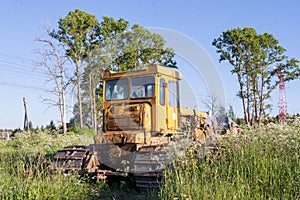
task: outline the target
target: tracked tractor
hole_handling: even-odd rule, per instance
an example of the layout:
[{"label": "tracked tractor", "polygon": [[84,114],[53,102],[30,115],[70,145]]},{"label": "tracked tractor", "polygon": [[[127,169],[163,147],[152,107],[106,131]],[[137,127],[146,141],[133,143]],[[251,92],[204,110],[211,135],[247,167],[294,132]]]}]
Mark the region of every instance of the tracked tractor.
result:
[{"label": "tracked tractor", "polygon": [[179,82],[182,78],[181,73],[173,69],[158,65],[149,65],[144,69],[135,71],[117,72],[107,70],[102,73],[103,87],[103,130],[94,137],[94,144],[87,147],[78,146],[66,147],[65,149],[58,151],[54,158],[54,163],[56,167],[70,170],[76,169],[98,179],[105,179],[111,176],[121,176],[132,175],[135,179],[136,187],[158,187],[159,180],[162,176],[162,172],[163,168],[169,165],[174,157],[174,152],[183,153],[185,147],[193,142],[204,143],[206,139],[208,128],[206,124],[207,113],[197,111],[192,109],[180,108]]}]

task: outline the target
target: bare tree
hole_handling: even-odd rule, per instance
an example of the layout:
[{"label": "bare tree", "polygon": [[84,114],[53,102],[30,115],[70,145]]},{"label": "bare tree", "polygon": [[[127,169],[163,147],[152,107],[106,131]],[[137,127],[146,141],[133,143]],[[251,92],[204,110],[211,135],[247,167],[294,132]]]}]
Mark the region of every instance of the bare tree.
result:
[{"label": "bare tree", "polygon": [[67,16],[58,20],[58,29],[53,31],[49,32],[49,36],[59,41],[65,48],[65,55],[67,55],[73,63],[75,68],[75,74],[77,89],[77,94],[79,113],[80,124],[80,128],[83,128],[84,124],[83,117],[81,87],[81,83],[82,73],[81,75],[82,68],[86,62],[86,58],[88,53],[95,47],[99,41],[99,25],[98,21],[96,17],[79,9],[75,9],[75,11],[70,11]]},{"label": "bare tree", "polygon": [[49,102],[51,105],[59,108],[61,121],[64,135],[67,131],[66,118],[66,91],[68,86],[72,81],[72,77],[68,77],[67,69],[66,67],[69,61],[65,55],[65,51],[49,37],[46,39],[38,38],[37,41],[43,43],[45,48],[43,50],[39,49],[37,52],[41,57],[41,61],[37,62],[37,65],[43,67],[47,69],[47,75],[50,81],[54,83],[54,88],[50,90],[46,90],[50,93],[53,94],[58,98],[56,100],[50,99],[44,99],[43,102]]},{"label": "bare tree", "polygon": [[224,115],[225,110],[224,106],[222,106],[219,100],[216,95],[212,92],[211,92],[208,97],[202,100],[203,105],[208,109],[209,113],[209,117],[212,128],[215,134],[217,131],[218,125],[217,121],[217,117]]}]

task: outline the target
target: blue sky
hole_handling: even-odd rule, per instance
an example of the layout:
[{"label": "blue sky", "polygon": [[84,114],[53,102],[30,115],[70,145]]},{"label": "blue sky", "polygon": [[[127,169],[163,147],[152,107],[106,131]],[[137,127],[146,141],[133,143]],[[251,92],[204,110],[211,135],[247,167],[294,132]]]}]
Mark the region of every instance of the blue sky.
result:
[{"label": "blue sky", "polygon": [[[226,104],[235,106],[236,113],[241,113],[240,100],[236,97],[237,87],[236,77],[230,74],[230,66],[226,63],[218,63],[218,55],[211,44],[214,38],[218,37],[225,30],[238,27],[252,27],[259,33],[269,32],[275,36],[286,50],[288,56],[300,59],[300,42],[299,38],[300,32],[300,15],[299,10],[300,4],[298,0],[289,1],[259,0],[247,1],[230,0],[224,1],[218,0],[204,1],[195,0],[187,1],[167,0],[163,1],[155,0],[142,0],[78,1],[56,0],[49,1],[18,0],[6,0],[1,2],[0,11],[0,90],[1,94],[0,107],[0,129],[22,127],[24,116],[23,102],[21,98],[26,97],[28,105],[29,117],[34,126],[47,125],[52,120],[57,123],[60,117],[57,109],[47,109],[48,105],[42,103],[42,97],[48,96],[40,89],[48,86],[43,75],[43,69],[34,69],[33,61],[37,61],[35,51],[40,46],[34,39],[44,34],[45,24],[49,24],[52,28],[56,28],[57,20],[66,16],[69,11],[73,11],[77,8],[94,15],[100,20],[102,16],[109,16],[117,19],[121,17],[129,21],[131,25],[135,23],[145,27],[156,27],[172,29],[188,36],[202,46],[215,64],[222,79],[226,94]],[[289,113],[300,113],[300,105],[298,104],[300,80],[285,84]],[[274,106],[272,113],[276,114],[278,110],[278,91],[274,91],[271,102]],[[203,89],[204,97],[207,90]]]}]

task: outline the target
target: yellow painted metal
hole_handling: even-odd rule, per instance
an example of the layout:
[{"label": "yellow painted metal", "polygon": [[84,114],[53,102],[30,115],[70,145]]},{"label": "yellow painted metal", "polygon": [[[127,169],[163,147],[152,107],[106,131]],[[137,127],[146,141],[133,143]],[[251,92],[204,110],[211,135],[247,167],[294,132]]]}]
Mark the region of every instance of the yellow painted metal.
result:
[{"label": "yellow painted metal", "polygon": [[[128,83],[128,94],[122,96],[122,98],[114,100],[105,98],[111,94],[106,94],[107,91],[104,90],[103,100],[104,118],[104,134],[113,141],[118,142],[125,141],[134,143],[147,142],[147,138],[169,133],[175,133],[178,131],[179,123],[179,99],[178,82],[182,77],[181,73],[177,71],[167,67],[156,65],[148,65],[145,69],[134,71],[121,72],[105,71],[102,74],[104,88],[106,88],[108,80],[109,81],[125,79],[129,81],[122,81]],[[148,98],[131,98],[134,89],[131,85],[132,79],[139,77],[141,78],[150,76],[154,77],[154,94]],[[161,80],[163,80],[164,84],[160,85]]]},{"label": "yellow painted metal", "polygon": [[[184,131],[192,133],[196,141],[205,139],[205,135],[204,131],[207,117],[206,113],[197,111],[190,109],[180,109],[179,82],[182,78],[181,73],[173,69],[158,65],[148,65],[145,69],[134,71],[121,72],[105,71],[102,74],[104,88],[103,103],[103,118],[104,134],[111,142],[116,143],[152,144],[168,142],[168,139],[165,140],[159,136],[181,133]],[[190,128],[183,127],[183,123],[192,123]],[[113,94],[122,91],[122,94]]]}]

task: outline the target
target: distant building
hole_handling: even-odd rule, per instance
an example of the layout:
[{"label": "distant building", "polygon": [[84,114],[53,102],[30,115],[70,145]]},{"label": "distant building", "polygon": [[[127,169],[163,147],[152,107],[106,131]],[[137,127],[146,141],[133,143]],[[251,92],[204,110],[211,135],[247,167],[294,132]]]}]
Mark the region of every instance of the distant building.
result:
[{"label": "distant building", "polygon": [[0,131],[0,139],[5,140],[10,140],[12,135],[12,132],[8,131]]}]

